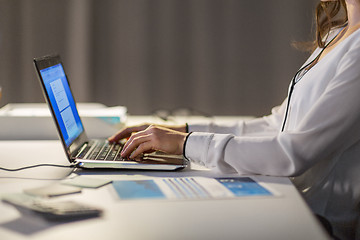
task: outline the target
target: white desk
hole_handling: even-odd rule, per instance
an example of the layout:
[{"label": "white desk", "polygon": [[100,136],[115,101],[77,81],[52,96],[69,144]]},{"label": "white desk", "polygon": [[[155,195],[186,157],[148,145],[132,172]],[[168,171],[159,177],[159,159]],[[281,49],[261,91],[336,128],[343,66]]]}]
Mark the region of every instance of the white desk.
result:
[{"label": "white desk", "polygon": [[[73,199],[98,206],[104,209],[104,213],[101,218],[58,224],[47,222],[41,218],[22,215],[12,207],[0,202],[0,238],[5,240],[26,239],[46,240],[69,239],[105,240],[110,239],[152,239],[156,240],[167,239],[254,239],[279,240],[328,239],[296,190],[287,178],[265,177],[258,178],[283,195],[279,197],[259,198],[239,198],[228,200],[163,201],[159,200],[122,201],[117,198],[110,185],[94,190],[85,188],[82,193],[60,197],[62,199]],[[7,168],[13,168],[40,163],[52,163],[63,164],[67,163],[61,144],[57,141],[1,141],[0,146],[0,165]],[[58,180],[36,180],[41,179],[53,179],[65,177],[71,170],[51,167],[43,167],[17,172],[5,172],[0,170],[0,193],[20,192],[24,189],[48,184]],[[128,171],[94,172],[89,173],[96,177],[115,179],[131,179],[135,177],[202,176],[215,176],[213,172],[193,165],[191,169],[175,172],[154,172]],[[11,153],[20,153],[16,157]]]}]

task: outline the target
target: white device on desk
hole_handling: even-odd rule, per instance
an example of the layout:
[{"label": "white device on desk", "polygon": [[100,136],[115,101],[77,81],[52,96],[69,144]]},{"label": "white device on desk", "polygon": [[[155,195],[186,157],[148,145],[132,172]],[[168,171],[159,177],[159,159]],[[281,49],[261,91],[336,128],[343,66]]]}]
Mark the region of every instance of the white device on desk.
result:
[{"label": "white device on desk", "polygon": [[70,220],[74,220],[95,217],[99,217],[102,213],[102,209],[97,208],[73,201],[52,201],[45,199],[32,197],[28,195],[24,194],[10,194],[2,197],[2,201],[11,205],[12,205],[21,211],[27,211],[31,213],[35,213],[49,220],[53,221]]},{"label": "white device on desk", "polygon": [[82,168],[109,168],[132,169],[161,170],[175,170],[185,168],[189,162],[183,156],[158,154],[146,155],[133,160],[125,159],[120,156],[121,146],[118,144],[111,144],[104,139],[98,140],[88,139],[77,109],[75,100],[72,94],[69,83],[60,58],[58,55],[54,55],[33,59],[45,98],[49,106],[59,134],[61,140],[67,156],[70,162]]},{"label": "white device on desk", "polygon": [[[0,109],[0,140],[58,140],[58,135],[49,108],[46,103],[9,103]],[[105,138],[122,128],[127,118],[127,108],[124,106],[118,106],[108,107],[99,103],[77,103],[77,108],[81,117],[82,122],[86,129],[88,137],[98,139]]]}]

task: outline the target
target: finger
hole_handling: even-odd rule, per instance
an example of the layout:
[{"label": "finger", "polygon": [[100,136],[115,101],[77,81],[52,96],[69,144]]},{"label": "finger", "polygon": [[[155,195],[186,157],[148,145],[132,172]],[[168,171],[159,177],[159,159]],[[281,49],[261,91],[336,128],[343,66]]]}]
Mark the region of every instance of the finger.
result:
[{"label": "finger", "polygon": [[126,136],[125,130],[121,130],[123,131],[120,131],[115,134],[114,135],[109,137],[108,140],[108,141],[113,142],[117,142],[122,139],[127,137]]},{"label": "finger", "polygon": [[156,149],[154,149],[152,144],[151,141],[147,141],[143,143],[138,146],[131,154],[129,158],[131,159],[135,158],[141,154],[145,153],[146,152],[154,151]]},{"label": "finger", "polygon": [[114,135],[108,138],[109,141],[112,142],[118,142],[118,141],[123,139],[128,138],[130,137],[132,133],[140,131],[144,129],[144,126],[137,126],[133,127],[129,127],[121,130]]},{"label": "finger", "polygon": [[133,142],[133,140],[137,138],[142,136],[146,136],[152,133],[152,130],[153,126],[151,125],[147,127],[144,125],[142,126],[137,128],[138,132],[136,133],[132,133],[128,140],[125,144],[123,148],[124,149],[126,149],[129,144]]},{"label": "finger", "polygon": [[144,143],[150,141],[151,137],[150,135],[138,135],[138,136],[134,138],[132,136],[129,140],[125,145],[122,150],[121,155],[123,157],[129,156],[138,146]]},{"label": "finger", "polygon": [[139,138],[139,137],[147,135],[148,134],[144,131],[139,131],[141,132],[134,133],[133,132],[129,138],[128,138],[123,147],[123,150],[125,150],[128,146],[130,144],[135,140],[133,139]]}]

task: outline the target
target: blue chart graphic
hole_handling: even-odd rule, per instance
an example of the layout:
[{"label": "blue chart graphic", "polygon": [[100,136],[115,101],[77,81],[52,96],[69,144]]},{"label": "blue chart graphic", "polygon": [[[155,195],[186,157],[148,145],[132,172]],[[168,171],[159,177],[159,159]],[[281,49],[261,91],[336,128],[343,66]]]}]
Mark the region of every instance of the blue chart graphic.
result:
[{"label": "blue chart graphic", "polygon": [[158,199],[165,198],[165,196],[157,185],[153,180],[139,180],[137,181],[115,181],[114,180],[113,185],[119,196],[123,199],[135,199],[154,198]]},{"label": "blue chart graphic", "polygon": [[250,178],[246,177],[240,177],[238,178],[216,178],[216,180],[228,189],[236,196],[269,196],[273,194],[266,189]]},{"label": "blue chart graphic", "polygon": [[[114,181],[112,185],[121,199],[166,199],[167,197],[154,180],[132,180],[128,181]],[[168,190],[175,194],[177,199],[210,199],[214,197],[211,193],[211,188],[214,187],[214,181],[209,179],[209,183],[208,185],[204,182],[200,183],[193,178],[171,178],[167,179],[163,179],[163,183],[165,183],[168,188]],[[230,191],[233,195],[232,197],[257,196],[271,196],[274,194],[249,177],[232,177],[230,178],[215,178],[216,181]],[[225,194],[219,194],[219,186],[216,186],[217,196],[225,196],[231,197]],[[220,188],[225,192],[225,189]]]}]

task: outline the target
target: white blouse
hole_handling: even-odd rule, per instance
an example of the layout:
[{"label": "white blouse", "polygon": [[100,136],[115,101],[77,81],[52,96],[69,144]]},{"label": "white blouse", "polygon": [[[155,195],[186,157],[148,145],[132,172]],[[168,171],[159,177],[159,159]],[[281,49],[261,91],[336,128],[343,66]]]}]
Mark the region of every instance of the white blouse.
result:
[{"label": "white blouse", "polygon": [[[360,183],[360,31],[359,29],[341,42],[308,71],[295,86],[291,98],[288,115],[284,131],[281,131],[287,104],[287,98],[280,106],[273,109],[271,115],[248,121],[242,121],[229,125],[219,125],[215,123],[205,124],[189,125],[190,134],[186,142],[184,155],[190,160],[225,173],[236,171],[240,174],[257,174],[277,176],[291,176],[294,184],[302,193],[307,202],[314,212],[326,217],[331,223],[337,236],[343,239],[354,239],[358,228],[357,239],[360,239],[359,217]],[[304,65],[313,60],[322,49],[316,49]],[[329,34],[334,36],[339,29]]]}]

